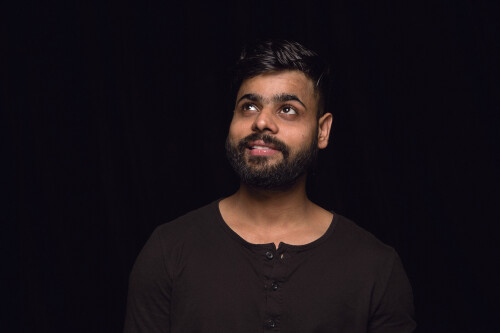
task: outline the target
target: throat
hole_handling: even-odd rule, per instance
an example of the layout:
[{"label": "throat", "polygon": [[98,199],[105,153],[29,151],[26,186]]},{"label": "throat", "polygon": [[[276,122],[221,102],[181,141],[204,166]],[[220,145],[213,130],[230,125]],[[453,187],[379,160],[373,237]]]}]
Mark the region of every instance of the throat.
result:
[{"label": "throat", "polygon": [[268,219],[272,214],[259,214],[259,212],[255,212],[251,215],[231,204],[231,197],[222,200],[219,204],[219,207],[223,220],[231,230],[246,241],[252,244],[268,244],[273,243],[277,249],[279,244],[283,243],[291,245],[306,245],[322,237],[327,231],[332,221],[333,214],[311,203],[310,207],[305,209],[303,213],[299,214],[294,212],[278,212],[274,219]]}]

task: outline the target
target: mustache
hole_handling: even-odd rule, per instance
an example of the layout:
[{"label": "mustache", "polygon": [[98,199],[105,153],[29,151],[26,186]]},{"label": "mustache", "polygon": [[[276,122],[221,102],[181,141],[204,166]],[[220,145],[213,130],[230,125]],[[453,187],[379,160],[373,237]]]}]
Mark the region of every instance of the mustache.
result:
[{"label": "mustache", "polygon": [[288,158],[290,148],[283,142],[270,135],[266,134],[257,133],[253,133],[240,140],[238,144],[238,150],[243,151],[247,148],[248,144],[253,141],[260,140],[264,141],[264,143],[273,144],[276,148],[278,150],[282,152],[284,159]]}]

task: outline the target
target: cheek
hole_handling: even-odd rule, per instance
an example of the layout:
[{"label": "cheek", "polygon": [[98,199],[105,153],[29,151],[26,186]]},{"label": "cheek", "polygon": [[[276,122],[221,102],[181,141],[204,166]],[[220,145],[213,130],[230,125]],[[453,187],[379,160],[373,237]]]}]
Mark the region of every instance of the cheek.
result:
[{"label": "cheek", "polygon": [[237,124],[233,122],[231,122],[229,129],[229,136],[232,137],[233,137],[239,132]]},{"label": "cheek", "polygon": [[242,138],[246,136],[245,132],[244,132],[240,122],[235,122],[233,121],[230,126],[229,128],[228,137],[230,141],[230,142],[235,143],[239,142]]},{"label": "cheek", "polygon": [[287,141],[291,145],[296,146],[300,146],[309,141],[312,139],[312,132],[311,134],[308,128],[290,128],[292,129],[282,130],[281,133],[280,133],[283,139]]},{"label": "cheek", "polygon": [[314,139],[315,132],[308,128],[303,128],[299,130],[289,131],[284,135],[283,140],[292,150],[292,151],[296,152],[300,151],[309,147]]},{"label": "cheek", "polygon": [[229,129],[229,135],[235,137],[241,136],[242,137],[249,134],[251,131],[251,127],[252,123],[251,120],[243,118],[236,116],[234,116],[231,122]]}]

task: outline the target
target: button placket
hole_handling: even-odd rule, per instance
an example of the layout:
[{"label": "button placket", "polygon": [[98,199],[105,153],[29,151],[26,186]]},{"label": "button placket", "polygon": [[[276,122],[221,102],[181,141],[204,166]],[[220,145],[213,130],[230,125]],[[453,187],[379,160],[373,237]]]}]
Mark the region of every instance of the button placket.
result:
[{"label": "button placket", "polygon": [[285,269],[286,264],[283,260],[283,249],[279,248],[277,250],[268,248],[260,255],[264,254],[265,258],[265,265],[268,270],[265,275],[265,281],[264,286],[266,298],[266,308],[264,320],[264,331],[271,331],[275,332],[280,331],[280,320],[283,310],[282,304],[281,285],[285,280],[284,280],[286,268]]}]

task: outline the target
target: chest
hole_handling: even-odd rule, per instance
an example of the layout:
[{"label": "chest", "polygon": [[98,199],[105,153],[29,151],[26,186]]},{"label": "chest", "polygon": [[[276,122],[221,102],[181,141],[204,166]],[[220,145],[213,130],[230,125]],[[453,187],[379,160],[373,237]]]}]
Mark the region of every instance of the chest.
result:
[{"label": "chest", "polygon": [[[330,332],[338,329],[347,322],[365,325],[368,317],[371,285],[361,272],[346,269],[342,259],[336,257],[335,253],[325,253],[321,251],[311,251],[297,252],[282,246],[277,250],[271,246],[227,248],[216,246],[206,248],[191,252],[180,268],[172,288],[172,308],[173,318],[183,325],[185,331],[191,331],[185,327],[186,321],[190,323],[192,331],[222,331],[257,332],[268,329],[276,330],[278,326],[282,332]],[[350,332],[357,332],[356,327],[350,327]]]}]

